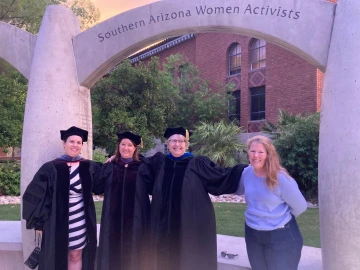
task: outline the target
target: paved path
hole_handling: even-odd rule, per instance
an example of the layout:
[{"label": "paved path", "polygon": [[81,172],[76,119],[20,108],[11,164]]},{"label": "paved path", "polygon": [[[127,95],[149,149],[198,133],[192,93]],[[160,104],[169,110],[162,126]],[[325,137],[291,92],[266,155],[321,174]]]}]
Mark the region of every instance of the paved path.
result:
[{"label": "paved path", "polygon": [[[250,269],[250,266],[247,257],[245,242],[244,238],[224,235],[217,235],[218,270],[231,270]],[[19,253],[17,257],[21,258],[22,247],[21,230],[21,221],[0,221],[0,258],[4,255],[11,251]],[[300,263],[298,270],[322,270],[321,249],[317,248],[304,246]],[[221,257],[221,251],[225,251],[234,254],[239,254],[233,259],[229,259]],[[100,226],[98,223],[98,233],[100,230]],[[23,265],[20,261],[18,265]],[[8,269],[18,269],[9,267]],[[7,263],[11,264],[11,261]]]}]

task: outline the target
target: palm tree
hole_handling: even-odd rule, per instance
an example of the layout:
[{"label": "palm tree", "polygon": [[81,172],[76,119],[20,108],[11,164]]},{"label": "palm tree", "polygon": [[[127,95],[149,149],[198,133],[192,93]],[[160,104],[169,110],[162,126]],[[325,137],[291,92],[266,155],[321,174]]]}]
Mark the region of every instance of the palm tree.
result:
[{"label": "palm tree", "polygon": [[289,124],[293,124],[299,121],[303,116],[301,115],[297,115],[289,113],[281,109],[279,109],[279,114],[277,122],[275,124],[265,120],[265,124],[262,128],[262,132],[270,134],[271,138],[274,139],[278,138],[284,127],[288,126]]},{"label": "palm tree", "polygon": [[222,120],[222,121],[215,123],[210,123],[200,122],[200,125],[196,127],[196,129],[192,137],[194,144],[200,149],[194,152],[197,154],[206,156],[219,165],[223,167],[230,167],[235,165],[239,162],[235,159],[240,154],[246,152],[246,148],[244,144],[241,143],[238,136],[243,130],[237,125],[234,122],[228,123]]}]

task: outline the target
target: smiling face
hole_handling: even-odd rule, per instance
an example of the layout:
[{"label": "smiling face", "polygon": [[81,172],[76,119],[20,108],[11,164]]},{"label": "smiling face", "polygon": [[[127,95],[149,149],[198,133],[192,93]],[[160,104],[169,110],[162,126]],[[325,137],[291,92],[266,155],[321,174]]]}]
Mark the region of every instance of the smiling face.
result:
[{"label": "smiling face", "polygon": [[80,155],[82,147],[83,146],[82,139],[81,137],[76,135],[71,135],[73,136],[69,136],[63,144],[65,150],[65,154],[72,157],[76,157],[79,155]]},{"label": "smiling face", "polygon": [[267,157],[267,152],[263,144],[255,141],[250,144],[248,151],[248,155],[250,163],[253,167],[255,172],[263,173],[266,172],[265,166]]},{"label": "smiling face", "polygon": [[122,158],[133,158],[134,153],[136,149],[136,147],[131,140],[125,138],[121,140],[119,144],[119,151]]},{"label": "smiling face", "polygon": [[176,135],[172,135],[168,140],[168,144],[167,145],[170,152],[174,157],[178,157],[182,156],[185,152],[187,148],[185,137],[179,134],[174,134]]}]

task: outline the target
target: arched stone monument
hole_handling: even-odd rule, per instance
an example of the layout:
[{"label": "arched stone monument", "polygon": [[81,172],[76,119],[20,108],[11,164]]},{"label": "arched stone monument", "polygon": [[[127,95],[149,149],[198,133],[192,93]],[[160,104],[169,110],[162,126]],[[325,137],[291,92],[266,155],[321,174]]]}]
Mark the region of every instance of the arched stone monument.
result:
[{"label": "arched stone monument", "polygon": [[[61,6],[49,6],[46,11],[37,37],[0,21],[0,41],[0,57],[5,59],[29,79],[29,84],[24,123],[22,149],[21,192],[22,194],[38,168],[45,162],[61,154],[59,131],[73,125],[92,131],[90,97],[90,87],[113,67],[129,55],[158,40],[184,34],[213,31],[224,31],[260,38],[285,48],[301,56],[326,73],[323,93],[320,136],[319,178],[321,239],[324,269],[358,269],[360,262],[360,235],[357,231],[359,226],[360,184],[360,165],[360,136],[356,133],[360,123],[360,94],[359,65],[360,29],[356,23],[360,9],[360,2],[356,0],[339,0],[337,5],[328,2],[315,0],[267,0],[237,1],[233,0],[189,1],[184,0],[174,1],[168,0],[154,3],[125,12],[107,20],[81,33],[77,19],[72,12]],[[32,249],[32,236],[23,226],[23,251],[26,258]],[[85,157],[91,157],[92,142],[91,137],[84,154]]]}]

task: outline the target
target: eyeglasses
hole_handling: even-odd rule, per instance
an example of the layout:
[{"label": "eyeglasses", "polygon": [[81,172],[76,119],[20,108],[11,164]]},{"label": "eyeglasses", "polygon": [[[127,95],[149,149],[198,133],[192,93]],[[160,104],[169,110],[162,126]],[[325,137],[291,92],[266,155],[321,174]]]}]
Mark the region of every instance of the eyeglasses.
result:
[{"label": "eyeglasses", "polygon": [[230,259],[234,259],[237,255],[238,257],[238,254],[232,254],[225,252],[227,251],[222,251],[221,254],[222,257],[226,258],[226,257]]},{"label": "eyeglasses", "polygon": [[168,142],[176,144],[178,142],[180,144],[185,143],[185,140],[179,140],[173,139],[169,139]]}]

